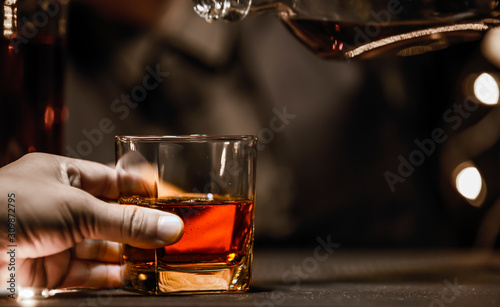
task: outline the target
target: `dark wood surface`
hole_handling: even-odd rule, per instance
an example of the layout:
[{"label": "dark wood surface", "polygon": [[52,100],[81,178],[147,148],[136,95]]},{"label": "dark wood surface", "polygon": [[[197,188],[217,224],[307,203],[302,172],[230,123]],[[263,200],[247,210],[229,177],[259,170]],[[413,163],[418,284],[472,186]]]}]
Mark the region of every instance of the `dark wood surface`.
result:
[{"label": "dark wood surface", "polygon": [[298,250],[259,250],[255,251],[252,286],[248,293],[238,294],[184,295],[154,297],[138,295],[121,289],[76,291],[56,294],[48,298],[34,301],[16,302],[3,301],[0,305],[43,306],[71,306],[75,307],[92,306],[255,306],[390,306],[482,306],[500,306],[500,252],[469,250],[414,250],[410,251],[394,250],[342,250],[341,246],[330,255],[314,248]]}]

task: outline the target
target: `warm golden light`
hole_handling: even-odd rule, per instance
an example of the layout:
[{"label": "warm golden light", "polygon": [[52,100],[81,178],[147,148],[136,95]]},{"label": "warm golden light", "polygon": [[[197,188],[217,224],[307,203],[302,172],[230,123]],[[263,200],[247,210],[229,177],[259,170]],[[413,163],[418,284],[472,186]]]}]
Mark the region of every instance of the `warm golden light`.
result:
[{"label": "warm golden light", "polygon": [[33,287],[19,287],[19,293],[17,299],[18,306],[29,307],[37,306],[40,301],[40,299],[43,299],[49,297],[49,291],[50,290],[41,288]]},{"label": "warm golden light", "polygon": [[13,36],[15,31],[17,30],[17,8],[15,7],[17,0],[6,0],[3,7],[4,13],[3,12],[4,17],[3,24],[3,36],[9,38]]},{"label": "warm golden light", "polygon": [[474,93],[478,100],[482,103],[488,105],[494,105],[498,104],[500,97],[500,91],[498,83],[493,76],[487,73],[482,73],[476,80],[474,84]]},{"label": "warm golden light", "polygon": [[500,50],[500,28],[494,28],[486,32],[484,39],[482,40],[482,44],[481,48],[484,56],[490,62],[500,68],[500,52],[497,51]]},{"label": "warm golden light", "polygon": [[30,299],[34,297],[34,291],[31,289],[22,289],[19,293],[19,298],[22,299]]},{"label": "warm golden light", "polygon": [[38,305],[38,301],[34,299],[21,299],[23,300],[18,300],[18,304],[23,307],[33,307]]},{"label": "warm golden light", "polygon": [[227,256],[227,260],[229,261],[233,261],[235,259],[236,255],[235,253],[231,253]]},{"label": "warm golden light", "polygon": [[482,186],[482,178],[477,168],[473,167],[467,167],[460,171],[456,178],[456,186],[459,193],[464,197],[469,200],[476,200],[481,192]]},{"label": "warm golden light", "polygon": [[53,108],[51,107],[53,106],[47,106],[45,110],[44,117],[45,128],[48,129],[49,129],[53,126],[55,117],[55,113]]}]

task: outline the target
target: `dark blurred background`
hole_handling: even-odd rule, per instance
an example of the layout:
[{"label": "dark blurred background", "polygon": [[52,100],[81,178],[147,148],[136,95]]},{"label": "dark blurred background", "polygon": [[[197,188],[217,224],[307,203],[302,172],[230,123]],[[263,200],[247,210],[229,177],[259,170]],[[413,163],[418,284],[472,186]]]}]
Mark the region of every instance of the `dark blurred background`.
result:
[{"label": "dark blurred background", "polygon": [[[410,57],[394,57],[360,61],[338,62],[321,59],[301,45],[272,14],[252,16],[239,23],[207,23],[192,12],[191,1],[173,0],[166,5],[161,1],[145,1],[144,9],[125,1],[110,12],[93,2],[71,2],[69,11],[67,39],[68,53],[66,94],[69,116],[66,126],[64,153],[104,163],[114,163],[114,136],[120,134],[256,134],[261,140],[258,155],[256,225],[256,247],[315,245],[317,237],[331,236],[331,240],[349,248],[430,247],[495,247],[498,228],[498,165],[500,159],[498,107],[485,105],[473,99],[474,111],[460,113],[454,105],[462,106],[467,97],[473,97],[473,81],[484,73],[494,76],[500,71],[484,58],[480,41],[468,42],[439,51]],[[401,161],[416,157],[417,143],[432,138],[435,129],[443,129],[446,141],[424,156],[424,161],[404,175],[401,171]],[[148,73],[147,67],[160,71],[167,77],[138,104],[126,104],[123,95],[130,95]],[[475,172],[463,173],[470,185],[480,191],[466,199],[457,187],[456,178],[467,167],[480,172],[479,183]],[[280,114],[285,127],[282,131],[272,131],[272,121]],[[98,132],[103,118],[112,121],[112,132]],[[131,18],[126,7],[132,5],[135,17]]]}]

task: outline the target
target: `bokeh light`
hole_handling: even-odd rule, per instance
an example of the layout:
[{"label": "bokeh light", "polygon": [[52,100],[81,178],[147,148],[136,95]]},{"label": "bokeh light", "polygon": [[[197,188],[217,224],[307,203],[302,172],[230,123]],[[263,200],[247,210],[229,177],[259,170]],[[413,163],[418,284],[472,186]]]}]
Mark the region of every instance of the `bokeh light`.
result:
[{"label": "bokeh light", "polygon": [[486,105],[494,105],[498,104],[500,97],[500,91],[498,83],[493,76],[487,73],[483,73],[478,76],[474,83],[474,93],[478,100],[482,103]]},{"label": "bokeh light", "polygon": [[34,297],[34,291],[31,289],[21,289],[19,293],[19,298],[22,299],[30,299]]},{"label": "bokeh light", "polygon": [[457,174],[455,180],[456,184],[456,188],[459,193],[474,206],[481,206],[485,196],[484,190],[485,188],[483,179],[479,171],[476,167],[472,166],[461,165],[456,169],[455,173]]},{"label": "bokeh light", "polygon": [[500,28],[493,28],[486,32],[484,39],[482,41],[482,52],[486,59],[496,66],[500,68],[500,52],[498,52],[500,49]]}]

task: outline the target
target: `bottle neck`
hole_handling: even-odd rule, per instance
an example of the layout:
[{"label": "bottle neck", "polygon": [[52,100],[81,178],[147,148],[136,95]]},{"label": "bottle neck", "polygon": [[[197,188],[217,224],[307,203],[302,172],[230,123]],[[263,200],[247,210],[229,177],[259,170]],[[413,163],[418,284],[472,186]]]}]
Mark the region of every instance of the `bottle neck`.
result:
[{"label": "bottle neck", "polygon": [[210,22],[214,20],[237,21],[241,20],[249,14],[259,13],[269,11],[279,11],[285,2],[289,0],[193,0],[194,8],[195,12],[201,17]]},{"label": "bottle neck", "polygon": [[201,17],[208,21],[218,20],[237,21],[243,19],[248,13],[252,4],[253,0],[193,0],[194,8],[195,12]]}]

